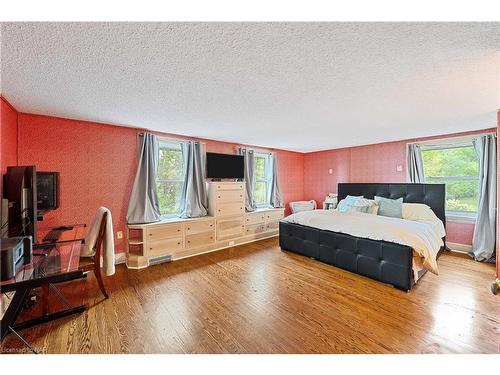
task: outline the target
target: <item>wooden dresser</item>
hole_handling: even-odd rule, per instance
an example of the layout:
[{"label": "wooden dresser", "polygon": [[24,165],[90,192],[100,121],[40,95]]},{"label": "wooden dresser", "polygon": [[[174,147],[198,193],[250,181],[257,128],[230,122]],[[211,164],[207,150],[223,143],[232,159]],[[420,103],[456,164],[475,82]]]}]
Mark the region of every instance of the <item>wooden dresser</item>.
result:
[{"label": "wooden dresser", "polygon": [[209,215],[215,217],[217,224],[217,240],[231,239],[243,236],[245,233],[245,187],[243,182],[212,182],[208,184],[209,208]]},{"label": "wooden dresser", "polygon": [[184,219],[175,218],[156,223],[136,225],[127,225],[127,244],[126,263],[129,268],[143,268],[153,264],[179,259],[221,249],[278,235],[279,220],[284,217],[284,208],[263,208],[250,213],[245,213],[245,186],[243,182],[209,182],[208,186],[209,208],[209,216],[200,218]]}]

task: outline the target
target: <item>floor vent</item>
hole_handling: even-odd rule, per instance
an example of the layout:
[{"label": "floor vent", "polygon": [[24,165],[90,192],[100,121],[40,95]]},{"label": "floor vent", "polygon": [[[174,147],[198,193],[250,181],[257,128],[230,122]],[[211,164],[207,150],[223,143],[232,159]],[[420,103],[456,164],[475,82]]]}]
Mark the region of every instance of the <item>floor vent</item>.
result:
[{"label": "floor vent", "polygon": [[172,261],[172,257],[171,255],[167,255],[165,256],[164,256],[152,259],[149,260],[149,265],[154,265],[167,262],[171,262]]}]

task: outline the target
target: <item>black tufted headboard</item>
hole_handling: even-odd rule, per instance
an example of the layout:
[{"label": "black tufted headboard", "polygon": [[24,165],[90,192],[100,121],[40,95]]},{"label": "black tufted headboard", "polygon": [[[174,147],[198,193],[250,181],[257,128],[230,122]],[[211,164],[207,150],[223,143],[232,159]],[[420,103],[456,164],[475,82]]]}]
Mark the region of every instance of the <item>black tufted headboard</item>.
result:
[{"label": "black tufted headboard", "polygon": [[428,205],[442,222],[446,225],[445,212],[445,184],[425,184],[403,183],[338,183],[338,201],[345,198],[348,195],[360,196],[361,195],[368,199],[373,199],[374,195],[393,199],[397,199],[403,196],[403,201],[407,203],[422,203]]}]

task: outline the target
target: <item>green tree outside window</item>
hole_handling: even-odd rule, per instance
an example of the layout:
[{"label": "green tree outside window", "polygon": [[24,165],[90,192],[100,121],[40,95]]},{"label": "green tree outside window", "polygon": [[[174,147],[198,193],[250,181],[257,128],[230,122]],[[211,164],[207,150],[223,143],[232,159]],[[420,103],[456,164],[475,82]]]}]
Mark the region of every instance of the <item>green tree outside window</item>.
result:
[{"label": "green tree outside window", "polygon": [[471,144],[470,146],[465,146],[449,148],[422,150],[422,154],[425,178],[426,183],[442,183],[446,184],[446,211],[450,212],[473,213],[477,212],[479,201],[479,161],[474,148]]}]

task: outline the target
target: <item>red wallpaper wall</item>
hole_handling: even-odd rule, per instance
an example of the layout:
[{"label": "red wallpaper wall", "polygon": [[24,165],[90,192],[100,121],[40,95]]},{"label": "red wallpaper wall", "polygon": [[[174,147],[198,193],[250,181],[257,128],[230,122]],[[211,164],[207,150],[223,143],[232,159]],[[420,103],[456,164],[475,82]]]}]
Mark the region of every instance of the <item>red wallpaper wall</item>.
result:
[{"label": "red wallpaper wall", "polygon": [[[136,129],[120,127],[42,116],[35,116],[20,113],[19,118],[19,165],[35,165],[39,171],[60,171],[60,208],[47,214],[44,221],[40,223],[40,227],[77,223],[90,223],[96,210],[101,206],[108,207],[112,211],[115,231],[125,229],[125,218],[129,196],[136,169]],[[124,241],[116,239],[117,252],[124,252]]]},{"label": "red wallpaper wall", "polygon": [[[36,115],[19,114],[19,165],[36,165],[39,170],[59,171],[61,183],[60,190],[60,208],[46,215],[45,220],[40,226],[50,226],[75,223],[89,223],[98,207],[103,206],[109,207],[113,214],[115,234],[118,230],[124,231],[126,224],[125,218],[131,189],[136,172],[137,160],[137,129]],[[285,202],[303,199],[303,180],[304,154],[277,150],[278,154],[281,188]],[[236,145],[231,143],[203,140],[207,145],[207,151],[232,153]],[[122,253],[125,249],[124,241],[116,239],[116,251]],[[179,137],[174,135],[165,134],[170,137]]]},{"label": "red wallpaper wall", "polygon": [[[314,199],[321,205],[326,195],[330,192],[337,192],[337,183],[342,182],[406,182],[406,144],[417,139],[408,140],[324,151],[305,154],[304,167],[304,199]],[[447,222],[447,241],[471,245],[474,228],[473,224]],[[431,137],[418,139],[422,140],[470,134],[487,131],[492,131],[496,129],[487,129],[480,131],[460,133],[445,136]],[[401,165],[401,171],[396,170]],[[333,173],[329,175],[329,168]]]},{"label": "red wallpaper wall", "polygon": [[[18,112],[2,97],[0,97],[0,174],[6,173],[6,166],[13,166],[17,165],[17,155],[18,151],[17,147],[18,131]],[[0,195],[2,191],[2,180],[0,177]]]}]

